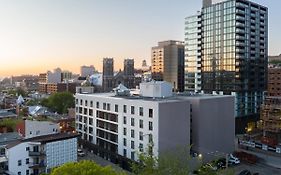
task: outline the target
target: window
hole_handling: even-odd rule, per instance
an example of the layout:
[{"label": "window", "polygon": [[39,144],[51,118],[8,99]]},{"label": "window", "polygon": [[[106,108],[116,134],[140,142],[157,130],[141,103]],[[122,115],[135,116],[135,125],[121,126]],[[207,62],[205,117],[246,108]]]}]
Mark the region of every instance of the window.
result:
[{"label": "window", "polygon": [[125,135],[126,137],[127,133],[127,129],[125,128],[123,128],[123,135]]},{"label": "window", "polygon": [[133,106],[131,106],[131,114],[135,114],[135,107]]},{"label": "window", "polygon": [[139,110],[139,115],[142,116],[143,116],[143,107],[140,107]]},{"label": "window", "polygon": [[153,135],[151,134],[149,134],[149,143],[153,142]]},{"label": "window", "polygon": [[153,109],[149,109],[149,117],[152,118],[153,116]]},{"label": "window", "polygon": [[106,110],[106,103],[103,103],[103,110]]},{"label": "window", "polygon": [[22,165],[22,161],[20,160],[18,160],[18,166],[21,166]]},{"label": "window", "polygon": [[88,141],[92,143],[93,139],[93,136],[89,135],[89,140]]},{"label": "window", "polygon": [[93,119],[91,118],[89,118],[89,125],[93,125]]},{"label": "window", "polygon": [[96,108],[99,108],[99,102],[96,102]]},{"label": "window", "polygon": [[81,99],[80,101],[80,105],[83,105],[83,100]]},{"label": "window", "polygon": [[131,152],[131,159],[134,160],[135,159],[135,155],[134,152]]},{"label": "window", "polygon": [[131,141],[131,149],[135,149],[134,141]]},{"label": "window", "polygon": [[84,108],[84,115],[87,115],[88,111],[88,109],[86,108]]},{"label": "window", "polygon": [[29,158],[26,158],[26,164],[29,164]]},{"label": "window", "polygon": [[143,128],[143,120],[140,119],[139,122],[139,127],[142,128]]},{"label": "window", "polygon": [[26,175],[29,175],[29,170],[26,170]]},{"label": "window", "polygon": [[143,152],[143,144],[141,142],[139,145],[139,151],[142,152]]},{"label": "window", "polygon": [[127,106],[125,105],[123,105],[123,112],[126,113],[127,113]]},{"label": "window", "polygon": [[135,126],[134,118],[131,118],[131,126]]},{"label": "window", "polygon": [[93,134],[93,128],[91,127],[89,127],[89,134]]},{"label": "window", "polygon": [[127,150],[125,149],[123,149],[123,156],[126,157],[127,157]]},{"label": "window", "polygon": [[93,101],[90,101],[90,107],[93,107]]},{"label": "window", "polygon": [[118,112],[118,105],[116,103],[115,108],[115,112]]},{"label": "window", "polygon": [[21,175],[21,172],[18,172],[18,175]]},{"label": "window", "polygon": [[86,99],[85,101],[85,106],[89,105],[88,104],[88,101]]},{"label": "window", "polygon": [[150,120],[149,125],[149,130],[152,131],[153,129],[153,124]]},{"label": "window", "polygon": [[131,130],[131,137],[134,138],[135,137],[135,133],[134,130]]},{"label": "window", "polygon": [[125,137],[123,140],[123,145],[126,146],[127,146],[127,141]]},{"label": "window", "polygon": [[142,142],[143,138],[143,132],[139,132],[139,140],[141,140]]},{"label": "window", "polygon": [[110,104],[108,102],[107,106],[107,110],[111,111],[110,110]]},{"label": "window", "polygon": [[1,148],[0,150],[0,154],[1,156],[5,155],[5,148]]},{"label": "window", "polygon": [[28,147],[26,147],[26,151],[29,151],[31,149]]},{"label": "window", "polygon": [[89,109],[89,115],[92,116],[93,116],[93,110],[91,109]]},{"label": "window", "polygon": [[127,124],[126,116],[124,116],[123,119],[123,124]]}]

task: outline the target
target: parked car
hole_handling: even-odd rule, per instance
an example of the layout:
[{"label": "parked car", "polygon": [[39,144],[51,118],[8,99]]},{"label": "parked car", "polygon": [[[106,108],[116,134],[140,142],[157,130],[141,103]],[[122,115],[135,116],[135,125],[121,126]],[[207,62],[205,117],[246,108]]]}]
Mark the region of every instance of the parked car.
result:
[{"label": "parked car", "polygon": [[240,162],[239,158],[236,157],[231,154],[230,154],[228,158],[228,163],[231,165],[236,165],[240,164]]},{"label": "parked car", "polygon": [[239,175],[251,175],[251,172],[248,170],[244,170],[240,172]]},{"label": "parked car", "polygon": [[82,151],[84,150],[78,149],[77,150],[77,155],[81,157],[84,157],[86,154]]}]

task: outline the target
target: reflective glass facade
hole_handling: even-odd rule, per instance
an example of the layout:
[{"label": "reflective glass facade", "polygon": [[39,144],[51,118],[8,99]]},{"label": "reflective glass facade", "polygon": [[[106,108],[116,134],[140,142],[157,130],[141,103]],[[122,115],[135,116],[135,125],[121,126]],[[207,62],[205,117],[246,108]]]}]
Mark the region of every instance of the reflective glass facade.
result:
[{"label": "reflective glass facade", "polygon": [[[267,70],[268,48],[268,11],[266,7],[251,2],[246,0],[228,0],[202,8],[201,17],[201,21],[202,25],[200,29],[202,37],[201,44],[201,82],[202,90],[206,93],[232,94],[236,96],[236,116],[241,117],[253,115],[258,115],[260,105],[263,99],[263,93],[266,89],[267,83]],[[193,60],[186,56],[186,63]],[[186,75],[190,71],[186,67]],[[190,27],[186,27],[187,33]]]},{"label": "reflective glass facade", "polygon": [[201,39],[201,13],[190,17],[185,18],[185,53],[185,91],[193,91],[197,92],[201,91]]}]

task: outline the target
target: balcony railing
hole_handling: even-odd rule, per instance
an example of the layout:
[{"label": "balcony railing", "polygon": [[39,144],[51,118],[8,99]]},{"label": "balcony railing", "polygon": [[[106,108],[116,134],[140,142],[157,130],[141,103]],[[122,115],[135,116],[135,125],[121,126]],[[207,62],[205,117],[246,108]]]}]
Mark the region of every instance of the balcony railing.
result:
[{"label": "balcony railing", "polygon": [[7,162],[8,160],[6,156],[0,156],[0,163]]},{"label": "balcony railing", "polygon": [[45,153],[43,152],[39,152],[29,151],[29,156],[45,156]]},{"label": "balcony railing", "polygon": [[46,166],[46,165],[43,161],[39,163],[31,163],[29,164],[29,168],[39,169],[40,168],[45,168]]}]

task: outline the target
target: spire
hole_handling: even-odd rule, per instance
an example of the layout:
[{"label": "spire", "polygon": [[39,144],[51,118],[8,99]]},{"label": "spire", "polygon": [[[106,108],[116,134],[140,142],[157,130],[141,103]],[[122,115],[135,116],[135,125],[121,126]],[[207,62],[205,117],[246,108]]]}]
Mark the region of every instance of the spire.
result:
[{"label": "spire", "polygon": [[203,0],[203,8],[204,8],[208,7],[212,5],[212,0]]}]

